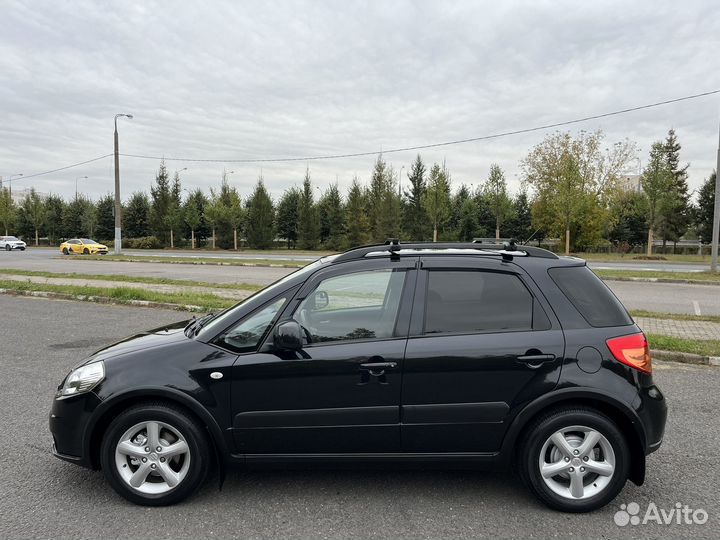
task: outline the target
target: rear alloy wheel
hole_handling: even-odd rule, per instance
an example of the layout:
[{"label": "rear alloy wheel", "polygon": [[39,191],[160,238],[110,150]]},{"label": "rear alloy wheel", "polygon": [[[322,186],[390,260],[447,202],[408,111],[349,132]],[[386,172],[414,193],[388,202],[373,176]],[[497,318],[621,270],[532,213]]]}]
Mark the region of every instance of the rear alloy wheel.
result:
[{"label": "rear alloy wheel", "polygon": [[101,455],[101,464],[106,477],[116,491],[125,498],[137,504],[156,506],[174,504],[197,491],[206,478],[209,461],[209,447],[203,427],[181,410],[169,405],[153,404],[133,408],[122,414],[112,422],[102,442]]},{"label": "rear alloy wheel", "polygon": [[574,409],[557,410],[542,418],[531,427],[528,440],[521,454],[521,475],[532,492],[543,502],[554,509],[570,512],[584,512],[591,511],[606,505],[622,490],[627,479],[630,459],[628,446],[623,435],[611,420],[593,409]]}]

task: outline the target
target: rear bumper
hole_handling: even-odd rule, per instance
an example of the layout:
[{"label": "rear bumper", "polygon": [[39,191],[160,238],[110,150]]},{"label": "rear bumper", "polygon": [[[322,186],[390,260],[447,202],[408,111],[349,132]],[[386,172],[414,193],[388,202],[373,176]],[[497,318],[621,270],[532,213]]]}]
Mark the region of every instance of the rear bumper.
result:
[{"label": "rear bumper", "polygon": [[645,444],[645,453],[647,455],[659,449],[662,444],[668,411],[667,404],[664,396],[658,387],[654,385],[642,388],[640,394],[641,404],[637,411],[639,417],[643,425],[646,437]]}]

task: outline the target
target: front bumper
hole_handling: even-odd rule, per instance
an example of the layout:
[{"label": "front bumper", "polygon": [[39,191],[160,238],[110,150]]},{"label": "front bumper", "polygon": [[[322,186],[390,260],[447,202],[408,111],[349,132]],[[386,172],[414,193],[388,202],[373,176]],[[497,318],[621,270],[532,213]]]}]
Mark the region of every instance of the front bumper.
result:
[{"label": "front bumper", "polygon": [[95,468],[90,455],[90,427],[94,411],[102,401],[92,392],[61,399],[54,399],[49,418],[49,428],[53,438],[53,446],[52,451],[55,456],[66,461],[90,468]]}]

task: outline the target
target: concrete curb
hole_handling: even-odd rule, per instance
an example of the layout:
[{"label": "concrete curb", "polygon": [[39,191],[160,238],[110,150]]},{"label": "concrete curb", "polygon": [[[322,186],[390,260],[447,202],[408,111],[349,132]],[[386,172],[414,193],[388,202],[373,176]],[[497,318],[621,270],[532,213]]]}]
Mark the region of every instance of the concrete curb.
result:
[{"label": "concrete curb", "polygon": [[206,312],[207,310],[201,306],[193,305],[174,304],[170,303],[128,299],[124,300],[107,297],[86,295],[77,295],[73,294],[44,291],[32,291],[8,289],[0,288],[0,294],[65,300],[83,301],[106,304],[119,305],[128,305],[136,307],[143,307],[195,312]]},{"label": "concrete curb", "polygon": [[652,350],[650,352],[653,360],[669,361],[692,364],[699,365],[720,366],[720,357],[710,356],[706,356],[690,353],[672,351]]},{"label": "concrete curb", "polygon": [[665,278],[654,278],[650,277],[646,278],[640,277],[609,277],[605,278],[601,278],[605,281],[625,281],[638,282],[661,283],[681,284],[702,285],[720,286],[720,281],[683,279]]}]

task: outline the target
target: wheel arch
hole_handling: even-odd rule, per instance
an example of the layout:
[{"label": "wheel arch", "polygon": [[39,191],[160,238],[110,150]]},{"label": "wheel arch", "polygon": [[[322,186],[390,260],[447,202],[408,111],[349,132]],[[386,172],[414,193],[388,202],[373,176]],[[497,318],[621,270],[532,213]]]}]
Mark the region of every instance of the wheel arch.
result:
[{"label": "wheel arch", "polygon": [[632,408],[609,395],[597,390],[588,388],[569,388],[559,390],[535,400],[523,408],[513,420],[504,438],[501,453],[505,460],[507,465],[514,464],[526,430],[538,416],[545,413],[549,410],[561,407],[583,406],[595,409],[613,420],[626,438],[630,449],[631,458],[629,478],[637,485],[643,485],[645,476],[646,437],[644,429],[639,418]]},{"label": "wheel arch", "polygon": [[94,415],[93,421],[88,424],[84,436],[83,445],[84,453],[88,458],[89,465],[94,469],[100,469],[100,448],[103,435],[114,418],[124,410],[134,405],[146,402],[164,402],[178,406],[185,410],[207,428],[210,442],[215,452],[218,464],[222,467],[229,452],[227,442],[224,438],[221,428],[213,417],[202,405],[185,394],[174,389],[162,388],[142,388],[123,393],[101,403]]}]

